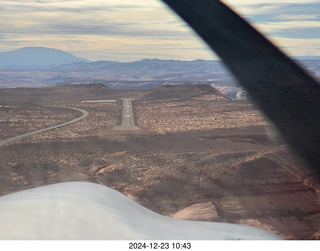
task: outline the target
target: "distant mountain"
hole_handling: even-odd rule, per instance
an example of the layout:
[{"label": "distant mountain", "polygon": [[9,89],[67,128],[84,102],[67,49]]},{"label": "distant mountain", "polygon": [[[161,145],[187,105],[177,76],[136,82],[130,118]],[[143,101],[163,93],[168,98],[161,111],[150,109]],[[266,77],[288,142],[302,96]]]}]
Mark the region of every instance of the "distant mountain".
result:
[{"label": "distant mountain", "polygon": [[77,72],[78,77],[82,76],[88,81],[86,76],[90,76],[91,81],[93,76],[97,78],[96,81],[158,81],[188,83],[196,83],[212,81],[215,83],[228,82],[228,85],[232,85],[235,81],[233,78],[220,61],[216,60],[195,60],[191,61],[171,60],[147,59],[132,62],[100,61],[85,63],[82,62],[78,63],[66,64],[49,68],[52,70],[66,73],[69,72]]},{"label": "distant mountain", "polygon": [[216,61],[210,60],[211,61],[201,60],[186,61],[174,60],[145,59],[133,62],[100,61],[93,62],[87,63],[74,63],[67,65],[61,65],[54,68],[57,69],[62,70],[81,71],[85,70],[96,71],[103,70],[103,71],[116,73],[135,74],[156,74],[160,75],[164,74],[181,73],[197,73],[220,72],[226,72],[220,61]]},{"label": "distant mountain", "polygon": [[[191,61],[171,60],[145,59],[133,62],[101,61],[90,62],[84,59],[78,58],[68,53],[62,51],[40,47],[30,47],[6,53],[0,53],[0,88],[46,86],[87,83],[99,82],[113,89],[152,89],[169,84],[182,84],[186,83],[199,84],[209,84],[213,87],[232,99],[241,99],[246,97],[247,93],[239,86],[237,81],[224,66],[222,62],[217,60],[195,60]],[[296,62],[318,79],[320,79],[320,60],[310,59],[296,60]],[[161,89],[165,96],[168,89]],[[9,67],[3,65],[8,65],[9,63],[17,65]],[[169,90],[173,92],[176,90],[180,91],[182,90],[172,88]]]},{"label": "distant mountain", "polygon": [[12,66],[8,68],[22,67],[27,68],[35,68],[33,67],[39,68],[47,66],[54,65],[68,64],[76,62],[90,62],[88,60],[74,56],[71,54],[60,50],[43,47],[25,47],[20,49],[8,52],[0,53],[0,67]]}]

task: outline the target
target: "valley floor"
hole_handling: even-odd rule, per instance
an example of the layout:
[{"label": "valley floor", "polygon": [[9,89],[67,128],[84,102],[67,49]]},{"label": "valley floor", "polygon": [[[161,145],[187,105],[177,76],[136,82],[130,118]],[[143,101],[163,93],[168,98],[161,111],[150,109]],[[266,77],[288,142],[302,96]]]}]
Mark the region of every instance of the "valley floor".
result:
[{"label": "valley floor", "polygon": [[[77,123],[14,141],[5,145],[0,148],[0,195],[48,184],[69,181],[88,181],[102,184],[118,190],[148,208],[161,214],[176,218],[245,224],[263,228],[280,235],[287,239],[320,239],[320,179],[313,175],[289,152],[288,147],[256,109],[246,101],[232,101],[215,92],[183,86],[173,95],[176,91],[158,90],[130,91],[112,90],[98,84],[49,88],[0,90],[0,141],[17,135],[68,121],[80,115],[77,111],[65,109],[58,106],[76,107],[88,112],[89,116]],[[136,130],[121,130],[123,102],[120,98],[133,98],[132,105],[135,125],[140,128]],[[110,103],[85,103],[80,101],[110,99],[117,101]]]}]

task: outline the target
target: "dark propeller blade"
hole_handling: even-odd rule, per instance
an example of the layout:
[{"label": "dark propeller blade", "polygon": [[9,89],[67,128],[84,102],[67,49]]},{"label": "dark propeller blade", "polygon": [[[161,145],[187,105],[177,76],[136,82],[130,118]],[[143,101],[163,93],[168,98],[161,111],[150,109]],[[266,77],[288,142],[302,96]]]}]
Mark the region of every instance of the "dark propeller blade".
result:
[{"label": "dark propeller blade", "polygon": [[297,155],[315,172],[319,174],[320,152],[320,84],[305,72],[301,67],[288,57],[243,19],[227,6],[218,0],[162,0],[190,25],[217,54],[246,90],[257,106],[277,128],[292,150]]}]

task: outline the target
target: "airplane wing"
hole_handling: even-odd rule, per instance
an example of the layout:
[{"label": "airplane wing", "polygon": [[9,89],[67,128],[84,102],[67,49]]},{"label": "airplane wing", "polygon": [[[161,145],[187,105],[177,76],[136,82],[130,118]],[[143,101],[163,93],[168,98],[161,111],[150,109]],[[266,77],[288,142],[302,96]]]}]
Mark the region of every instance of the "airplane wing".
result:
[{"label": "airplane wing", "polygon": [[247,226],[234,224],[191,221],[175,219],[157,214],[141,206],[121,193],[102,185],[85,182],[68,182],[35,188],[7,195],[0,197],[0,239],[17,240],[121,240],[240,240],[261,240],[280,239],[280,237],[261,229]]}]

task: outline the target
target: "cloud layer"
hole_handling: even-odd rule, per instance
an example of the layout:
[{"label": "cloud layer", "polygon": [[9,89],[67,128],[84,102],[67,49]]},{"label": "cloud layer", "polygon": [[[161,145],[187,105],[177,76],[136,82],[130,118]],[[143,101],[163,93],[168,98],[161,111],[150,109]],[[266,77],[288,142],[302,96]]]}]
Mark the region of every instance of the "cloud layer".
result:
[{"label": "cloud layer", "polygon": [[320,0],[306,0],[304,1],[296,0],[221,0],[246,17],[256,28],[265,34],[285,51],[292,56],[320,56],[320,45],[316,43],[320,38],[320,17],[319,13],[320,5]]},{"label": "cloud layer", "polygon": [[[0,2],[0,52],[8,51],[27,46],[45,46],[65,50],[78,56],[87,58],[91,60],[108,60],[131,61],[143,58],[180,59],[190,60],[195,59],[213,59],[216,57],[193,32],[160,1],[154,0],[141,0],[137,1],[127,0],[37,0],[5,0]],[[320,16],[318,12],[320,8],[320,0],[260,0],[223,0],[242,14],[255,26],[279,44],[292,55],[320,55],[317,45],[309,42],[320,38]],[[289,46],[283,46],[282,40],[288,41],[292,39]],[[299,39],[299,45],[294,46],[295,39]],[[305,41],[304,52],[301,45]]]},{"label": "cloud layer", "polygon": [[45,46],[65,50],[79,56],[94,60],[111,60],[130,61],[148,57],[186,59],[203,58],[210,59],[215,58],[203,42],[198,39],[188,27],[159,1],[143,0],[138,1],[122,0],[115,1],[109,0],[75,0],[63,1],[43,0],[25,1],[0,1],[0,20],[1,40],[0,51],[7,51],[26,46]]}]

